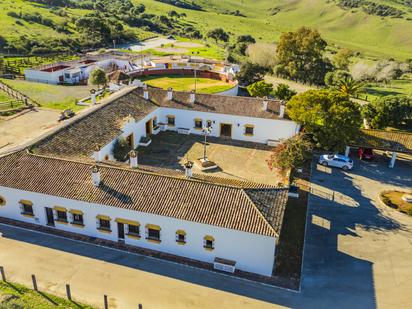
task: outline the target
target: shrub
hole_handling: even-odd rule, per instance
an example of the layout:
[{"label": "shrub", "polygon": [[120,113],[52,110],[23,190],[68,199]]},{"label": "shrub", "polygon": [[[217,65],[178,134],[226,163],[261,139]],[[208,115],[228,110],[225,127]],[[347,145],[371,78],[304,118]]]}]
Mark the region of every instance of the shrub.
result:
[{"label": "shrub", "polygon": [[125,138],[121,137],[119,137],[115,142],[113,146],[112,152],[115,159],[122,162],[126,160],[128,156],[128,154],[132,149],[132,148],[127,142]]}]

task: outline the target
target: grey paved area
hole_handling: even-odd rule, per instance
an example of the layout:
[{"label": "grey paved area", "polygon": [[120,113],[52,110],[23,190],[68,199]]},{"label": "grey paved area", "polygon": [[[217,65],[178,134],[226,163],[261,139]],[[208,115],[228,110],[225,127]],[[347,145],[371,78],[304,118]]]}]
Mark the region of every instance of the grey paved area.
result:
[{"label": "grey paved area", "polygon": [[310,199],[308,225],[303,273],[303,288],[300,294],[266,286],[179,265],[63,239],[0,225],[0,264],[5,265],[8,278],[30,285],[30,274],[37,274],[40,287],[50,292],[64,295],[66,282],[71,284],[74,297],[98,305],[102,305],[102,294],[108,293],[110,301],[110,308],[136,308],[140,302],[144,308],[347,308],[409,308],[412,301],[412,218],[389,209],[381,208],[375,200],[377,193],[385,187],[412,186],[412,168],[400,161],[394,169],[389,169],[382,163],[367,163],[355,161],[355,171],[346,173],[335,169],[316,168],[313,175],[314,191]]},{"label": "grey paved area", "polygon": [[61,111],[45,109],[37,109],[32,111],[31,111],[12,119],[8,120],[0,120],[0,153],[22,144],[44,133],[48,130],[58,125],[58,119]]}]

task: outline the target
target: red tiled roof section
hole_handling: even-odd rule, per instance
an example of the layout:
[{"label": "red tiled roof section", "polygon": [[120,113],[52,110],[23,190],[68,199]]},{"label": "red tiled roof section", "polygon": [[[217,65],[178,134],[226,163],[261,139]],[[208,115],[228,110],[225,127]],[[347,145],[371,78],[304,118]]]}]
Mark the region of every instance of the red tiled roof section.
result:
[{"label": "red tiled roof section", "polygon": [[[98,188],[93,185],[89,164],[34,155],[22,151],[17,153],[0,158],[0,186],[13,188],[99,204],[122,208],[174,218],[191,221],[268,236],[277,236],[279,230],[276,226],[272,227],[270,223],[261,213],[252,200],[256,198],[256,191],[251,198],[244,189],[214,184],[193,180],[104,166],[100,166],[102,183]],[[274,198],[271,202],[275,208],[284,208],[286,203],[283,198]],[[272,192],[273,196],[287,189],[265,189],[266,195]]]},{"label": "red tiled roof section", "polygon": [[155,105],[139,97],[136,91],[132,91],[106,104],[92,113],[44,139],[33,148],[33,152],[44,155],[59,156],[69,158],[73,158],[92,155],[96,144],[103,146],[107,144],[121,134],[124,122],[130,115],[136,120],[140,120],[158,107]]},{"label": "red tiled roof section", "polygon": [[350,146],[365,147],[387,151],[392,151],[412,154],[412,133],[393,131],[376,130],[368,129],[363,129],[360,133],[356,138],[351,144]]},{"label": "red tiled roof section", "polygon": [[[173,100],[167,100],[167,90],[158,89],[149,87],[149,100],[160,106],[181,109],[215,113],[235,115],[271,119],[278,119],[281,102],[278,100],[268,100],[268,106],[267,110],[263,110],[263,99],[247,97],[218,95],[213,94],[196,94],[195,104],[190,103],[190,92],[183,92],[173,91]],[[140,88],[136,90],[142,95],[144,90]]]}]

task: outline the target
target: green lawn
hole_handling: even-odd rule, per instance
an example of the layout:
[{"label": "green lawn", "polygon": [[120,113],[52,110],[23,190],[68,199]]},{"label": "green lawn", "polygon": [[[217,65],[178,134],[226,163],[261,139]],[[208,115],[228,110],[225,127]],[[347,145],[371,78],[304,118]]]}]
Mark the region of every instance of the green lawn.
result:
[{"label": "green lawn", "polygon": [[412,98],[412,74],[405,74],[402,78],[398,80],[394,80],[387,84],[383,83],[374,83],[368,84],[365,88],[365,92],[359,97],[366,100],[366,97],[368,101],[373,101],[380,97],[390,95],[406,95]]},{"label": "green lawn", "polygon": [[63,308],[71,309],[78,308],[94,308],[92,306],[77,303],[69,301],[69,300],[46,293],[40,292],[36,292],[24,286],[19,284],[0,281],[0,308],[20,309],[27,308],[40,309]]},{"label": "green lawn", "polygon": [[7,93],[1,90],[0,91],[0,103],[3,102],[7,102],[13,100],[11,97],[9,97]]},{"label": "green lawn", "polygon": [[[138,78],[150,86],[166,89],[170,87],[177,91],[190,91],[195,88],[195,80],[193,77],[178,75],[168,75],[163,75],[159,76],[155,75]],[[202,93],[212,93],[221,92],[230,89],[235,85],[227,83],[223,81],[206,78],[197,78],[196,82],[196,86],[197,92]]]},{"label": "green lawn", "polygon": [[85,106],[79,106],[75,104],[76,101],[90,95],[90,90],[94,86],[72,86],[52,85],[19,80],[10,80],[0,79],[3,82],[9,85],[15,89],[23,93],[34,100],[39,103],[41,107],[62,110],[69,108],[77,112]]}]

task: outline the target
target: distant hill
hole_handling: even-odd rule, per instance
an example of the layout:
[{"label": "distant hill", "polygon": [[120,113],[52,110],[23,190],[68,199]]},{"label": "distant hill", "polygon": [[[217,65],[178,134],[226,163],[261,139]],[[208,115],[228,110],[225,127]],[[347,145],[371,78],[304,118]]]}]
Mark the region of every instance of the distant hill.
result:
[{"label": "distant hill", "polygon": [[[347,47],[373,58],[395,58],[401,60],[412,58],[412,0],[224,0],[201,0],[197,1],[173,0],[130,0],[135,7],[143,3],[146,12],[142,13],[128,5],[128,0],[99,0],[107,6],[108,27],[118,28],[117,21],[127,35],[119,34],[118,42],[136,36],[140,40],[159,33],[166,34],[170,32],[180,35],[190,34],[197,29],[202,35],[212,28],[221,27],[231,34],[232,39],[241,34],[250,34],[260,41],[272,42],[277,40],[281,32],[295,29],[301,26],[308,26],[317,28],[332,47]],[[81,36],[86,37],[75,26],[77,19],[93,12],[96,0],[1,0],[0,5],[0,46],[5,46],[6,41],[12,47],[24,52],[41,51],[47,47],[72,48],[79,48],[81,44],[90,44],[79,41]],[[109,45],[112,37],[106,37],[104,42]],[[169,15],[169,11],[175,11],[178,15]],[[85,39],[93,40],[92,35]]]}]

